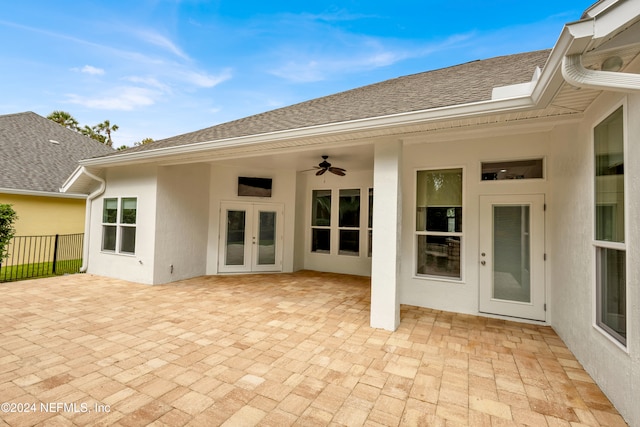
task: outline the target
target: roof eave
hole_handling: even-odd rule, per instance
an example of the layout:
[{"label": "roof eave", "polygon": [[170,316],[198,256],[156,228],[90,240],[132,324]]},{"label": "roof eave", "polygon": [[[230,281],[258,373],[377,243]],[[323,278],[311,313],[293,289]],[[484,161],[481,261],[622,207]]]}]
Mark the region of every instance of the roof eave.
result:
[{"label": "roof eave", "polygon": [[86,194],[70,193],[50,192],[46,191],[28,190],[22,189],[4,188],[0,188],[0,193],[16,195],[28,196],[47,197],[55,198],[74,199],[86,199]]},{"label": "roof eave", "polygon": [[200,142],[180,146],[163,148],[140,152],[118,154],[111,156],[81,160],[80,165],[85,166],[106,167],[157,160],[177,155],[191,154],[277,141],[294,140],[300,140],[299,146],[304,146],[306,138],[323,135],[350,133],[380,128],[396,127],[443,120],[466,118],[493,113],[505,112],[530,108],[536,105],[531,95],[512,98],[486,101],[390,115],[348,121],[253,135]]}]

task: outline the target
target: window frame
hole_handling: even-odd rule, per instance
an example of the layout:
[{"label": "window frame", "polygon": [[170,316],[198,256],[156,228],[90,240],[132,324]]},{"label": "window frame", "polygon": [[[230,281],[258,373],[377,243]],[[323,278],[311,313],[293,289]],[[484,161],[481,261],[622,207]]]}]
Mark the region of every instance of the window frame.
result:
[{"label": "window frame", "polygon": [[[311,189],[310,208],[310,238],[309,243],[310,245],[309,250],[311,254],[327,255],[331,254],[333,246],[332,241],[334,240],[332,236],[332,225],[335,221],[333,217],[334,203],[334,196],[332,188],[315,188]],[[314,225],[314,201],[315,203],[314,194],[316,191],[328,191],[330,196],[329,219],[329,225]],[[329,233],[329,251],[322,250],[320,251],[314,249],[314,230],[327,230]]]},{"label": "window frame", "polygon": [[[412,277],[416,279],[460,284],[464,284],[466,279],[465,256],[465,246],[466,242],[465,235],[465,222],[467,221],[466,196],[467,171],[465,166],[461,165],[454,165],[450,166],[415,168],[413,176],[413,201],[412,222],[413,244],[413,257]],[[460,170],[462,174],[461,187],[461,211],[462,219],[460,227],[461,232],[453,232],[421,231],[416,230],[418,201],[417,199],[418,179],[419,172],[428,171],[437,171],[440,170]],[[421,235],[440,236],[449,236],[458,237],[460,241],[460,277],[456,277],[436,275],[420,274],[417,272],[418,268],[418,240]]]},{"label": "window frame", "polygon": [[[628,201],[629,175],[625,170],[623,174],[623,184],[624,204],[623,208],[624,222],[624,234],[622,242],[615,241],[599,240],[597,235],[598,217],[597,213],[598,207],[596,193],[597,189],[596,182],[597,178],[596,147],[595,129],[620,110],[622,110],[622,133],[623,165],[628,165],[628,111],[626,99],[616,104],[597,119],[591,130],[591,178],[592,212],[593,218],[591,222],[593,253],[593,272],[594,276],[593,287],[593,327],[611,342],[628,354],[628,337],[631,324],[629,320],[630,306],[629,297],[629,266],[627,255],[629,205]],[[601,320],[603,307],[602,300],[602,294],[603,288],[601,280],[602,268],[601,264],[602,254],[605,249],[623,252],[625,256],[625,280],[624,284],[625,300],[625,328],[626,336],[622,336]]]},{"label": "window frame", "polygon": [[[480,173],[478,182],[484,185],[497,185],[494,183],[521,183],[542,182],[547,181],[548,176],[547,169],[547,155],[532,155],[521,157],[522,156],[499,158],[483,159],[478,162],[478,166]],[[514,163],[530,161],[538,161],[538,160],[542,161],[542,177],[534,178],[510,179],[503,179],[487,180],[483,179],[483,166],[486,164],[509,163]]]},{"label": "window frame", "polygon": [[[138,213],[138,203],[139,197],[135,196],[119,196],[115,197],[106,197],[102,198],[102,204],[101,239],[101,253],[114,254],[128,256],[136,256],[136,244]],[[124,221],[124,202],[127,200],[135,200],[135,220],[133,223]],[[116,213],[115,222],[109,222],[105,221],[105,216],[106,202],[112,200],[116,200]],[[123,237],[125,227],[128,230],[133,229],[133,252],[123,250],[122,246],[125,241]],[[115,227],[114,249],[105,249],[105,229],[108,227]]]},{"label": "window frame", "polygon": [[[308,189],[308,207],[309,211],[307,219],[308,241],[306,250],[308,254],[315,256],[338,256],[347,258],[358,259],[362,258],[371,260],[371,256],[368,252],[368,247],[369,231],[372,231],[372,227],[368,227],[368,222],[369,210],[373,208],[369,205],[368,198],[369,190],[373,188],[371,184],[365,185],[357,185],[341,185],[313,186]],[[358,191],[359,197],[359,214],[357,227],[340,225],[340,193],[345,190]],[[326,226],[313,225],[314,217],[314,191],[329,191],[331,198],[330,225]],[[340,248],[340,232],[345,231],[358,231],[358,254],[352,253],[341,253]],[[313,251],[313,237],[314,229],[321,229],[328,230],[330,238],[329,247],[329,251]]]},{"label": "window frame", "polygon": [[[362,235],[361,231],[362,227],[362,215],[363,211],[362,206],[362,189],[358,187],[355,188],[351,187],[337,188],[338,198],[338,223],[336,224],[338,234],[337,245],[338,243],[337,253],[338,255],[354,257],[359,257],[362,253]],[[358,197],[357,226],[349,226],[340,224],[341,218],[341,207],[342,205],[343,191],[357,191],[357,196],[351,196],[347,195],[344,197]],[[343,231],[357,233],[358,253],[350,253],[341,249]]]}]

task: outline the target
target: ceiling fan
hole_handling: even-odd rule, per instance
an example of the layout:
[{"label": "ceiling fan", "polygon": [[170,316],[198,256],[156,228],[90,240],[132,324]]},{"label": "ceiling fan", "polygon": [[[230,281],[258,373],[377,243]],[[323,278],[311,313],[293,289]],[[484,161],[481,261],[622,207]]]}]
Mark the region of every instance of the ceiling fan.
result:
[{"label": "ceiling fan", "polygon": [[346,170],[342,168],[334,167],[327,161],[328,157],[327,155],[322,155],[323,161],[319,165],[314,167],[314,169],[317,169],[316,176],[322,175],[328,171],[334,174],[341,176],[345,176]]}]

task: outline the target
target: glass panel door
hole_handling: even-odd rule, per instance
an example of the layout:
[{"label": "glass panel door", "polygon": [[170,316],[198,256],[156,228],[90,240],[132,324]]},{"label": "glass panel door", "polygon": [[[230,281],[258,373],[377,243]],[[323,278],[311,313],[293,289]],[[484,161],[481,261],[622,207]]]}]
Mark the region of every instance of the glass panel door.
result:
[{"label": "glass panel door", "polygon": [[225,202],[221,204],[220,231],[220,244],[218,262],[218,272],[225,273],[269,271],[278,271],[282,270],[283,214],[282,206],[278,204],[260,204]]},{"label": "glass panel door", "polygon": [[479,292],[479,311],[494,314],[537,320],[546,320],[545,283],[544,222],[544,195],[534,194],[532,195],[502,195],[480,196],[480,203]]}]

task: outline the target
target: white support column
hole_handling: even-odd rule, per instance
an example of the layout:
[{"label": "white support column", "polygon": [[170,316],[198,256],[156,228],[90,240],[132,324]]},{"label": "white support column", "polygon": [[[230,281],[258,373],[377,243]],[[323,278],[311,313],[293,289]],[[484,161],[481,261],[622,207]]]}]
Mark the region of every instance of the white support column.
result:
[{"label": "white support column", "polygon": [[371,310],[370,323],[371,327],[395,331],[400,324],[400,308],[398,292],[398,286],[400,278],[401,240],[401,197],[402,157],[403,145],[402,141],[386,141],[376,143],[374,150],[374,198],[373,221],[373,244],[371,282]]}]

